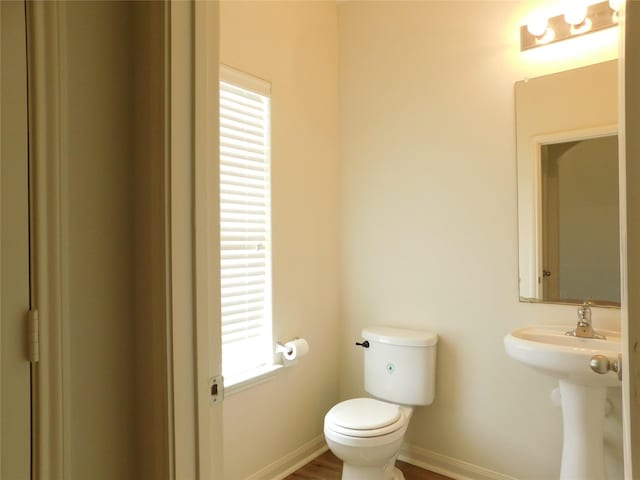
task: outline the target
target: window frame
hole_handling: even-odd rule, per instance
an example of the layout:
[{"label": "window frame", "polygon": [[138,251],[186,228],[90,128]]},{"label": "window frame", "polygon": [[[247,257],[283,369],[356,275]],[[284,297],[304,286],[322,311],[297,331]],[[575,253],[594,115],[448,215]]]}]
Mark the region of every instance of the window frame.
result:
[{"label": "window frame", "polygon": [[[225,394],[229,395],[266,380],[273,376],[283,365],[275,363],[273,332],[272,281],[272,253],[271,230],[272,219],[271,200],[271,83],[226,65],[220,65],[219,91],[221,96],[220,117],[221,124],[220,131],[221,148],[220,153],[220,163],[221,173],[218,177],[221,189],[223,184],[221,175],[224,163],[222,159],[222,126],[223,118],[222,109],[223,83],[231,86],[268,99],[267,110],[266,114],[264,163],[266,164],[267,180],[266,192],[264,197],[267,221],[265,228],[265,252],[266,250],[264,273],[265,277],[263,297],[264,301],[263,317],[267,320],[265,328],[268,332],[261,334],[264,344],[259,348],[265,348],[261,354],[264,362],[260,365],[244,371],[225,375],[224,364],[225,360],[224,353],[222,359]],[[221,276],[223,271],[222,265],[223,251],[222,245],[223,221],[223,214],[220,210],[221,244],[219,253],[221,257]],[[222,191],[217,204],[221,211],[223,206]],[[221,280],[221,302],[225,297],[222,293],[222,277]],[[225,323],[221,321],[221,329]]]}]

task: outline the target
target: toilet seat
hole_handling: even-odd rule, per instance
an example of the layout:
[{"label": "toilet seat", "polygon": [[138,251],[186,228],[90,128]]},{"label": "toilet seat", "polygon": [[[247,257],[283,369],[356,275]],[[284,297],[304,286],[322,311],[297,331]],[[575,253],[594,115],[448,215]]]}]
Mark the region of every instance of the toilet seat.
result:
[{"label": "toilet seat", "polygon": [[325,428],[342,435],[350,437],[365,438],[378,437],[392,433],[407,425],[408,417],[401,408],[397,405],[370,398],[357,398],[344,401],[334,406],[325,417]]}]

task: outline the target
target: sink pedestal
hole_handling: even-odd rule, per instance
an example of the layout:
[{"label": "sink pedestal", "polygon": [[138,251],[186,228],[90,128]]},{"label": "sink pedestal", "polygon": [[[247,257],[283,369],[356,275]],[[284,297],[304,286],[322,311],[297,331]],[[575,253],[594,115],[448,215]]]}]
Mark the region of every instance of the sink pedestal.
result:
[{"label": "sink pedestal", "polygon": [[604,455],[604,424],[607,388],[620,388],[621,385],[616,375],[600,375],[591,370],[590,365],[591,358],[596,354],[605,356],[611,359],[617,358],[621,351],[621,338],[619,332],[599,330],[606,338],[587,338],[564,335],[568,326],[538,326],[521,328],[504,337],[505,348],[509,356],[538,371],[558,379],[560,388],[564,431],[560,480],[605,480]]},{"label": "sink pedestal", "polygon": [[605,476],[603,439],[604,435],[604,414],[606,403],[606,396],[607,386],[590,386],[580,385],[563,380],[559,380],[561,399],[564,432],[560,480],[604,480]]}]

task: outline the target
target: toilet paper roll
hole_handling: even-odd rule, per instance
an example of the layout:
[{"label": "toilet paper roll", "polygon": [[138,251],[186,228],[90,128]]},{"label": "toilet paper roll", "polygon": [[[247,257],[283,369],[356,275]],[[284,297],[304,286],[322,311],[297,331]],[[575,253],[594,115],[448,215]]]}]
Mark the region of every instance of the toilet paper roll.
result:
[{"label": "toilet paper roll", "polygon": [[282,354],[286,360],[294,360],[298,358],[307,354],[309,350],[308,342],[304,339],[299,338],[285,343],[285,346],[288,350]]}]

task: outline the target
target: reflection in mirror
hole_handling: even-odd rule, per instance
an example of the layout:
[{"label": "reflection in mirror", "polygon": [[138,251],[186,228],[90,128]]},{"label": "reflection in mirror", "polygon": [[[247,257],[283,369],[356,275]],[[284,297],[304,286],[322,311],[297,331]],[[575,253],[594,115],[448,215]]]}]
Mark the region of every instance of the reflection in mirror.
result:
[{"label": "reflection in mirror", "polygon": [[617,135],[541,145],[542,261],[542,300],[551,301],[560,299],[580,301],[584,299],[597,299],[620,303],[619,272],[619,233],[618,158]]},{"label": "reflection in mirror", "polygon": [[618,161],[617,140],[617,64],[614,61],[516,83],[516,96],[520,294],[521,300],[554,303],[580,303],[589,299],[594,305],[620,306]]}]

